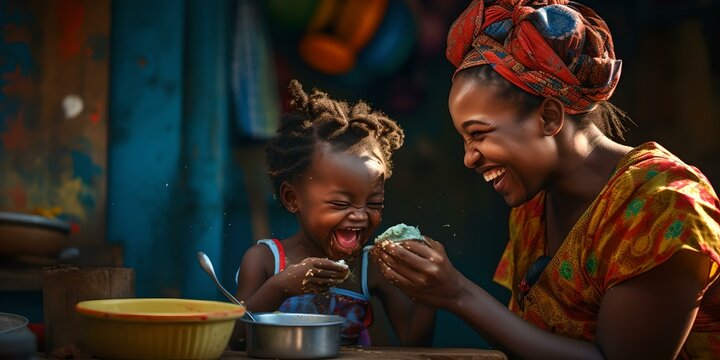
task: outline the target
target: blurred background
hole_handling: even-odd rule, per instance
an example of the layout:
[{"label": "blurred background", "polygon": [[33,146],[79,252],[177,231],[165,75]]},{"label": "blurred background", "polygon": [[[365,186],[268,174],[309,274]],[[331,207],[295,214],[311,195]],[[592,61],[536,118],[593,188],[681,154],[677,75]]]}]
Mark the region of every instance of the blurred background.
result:
[{"label": "blurred background", "polygon": [[[275,201],[266,175],[263,145],[272,134],[287,103],[286,87],[290,79],[298,78],[308,90],[314,86],[346,101],[364,100],[397,120],[406,131],[406,143],[396,155],[394,175],[388,184],[383,228],[401,222],[418,225],[423,232],[444,243],[456,267],[505,303],[510,294],[490,279],[507,239],[505,202],[476,174],[462,166],[462,143],[453,129],[446,105],[453,67],[443,57],[447,31],[468,0],[152,0],[0,0],[0,210],[44,214],[71,223],[71,232],[62,252],[48,256],[0,255],[0,311],[22,314],[35,323],[43,322],[40,267],[63,263],[85,266],[125,266],[135,268],[137,297],[222,298],[194,258],[197,251],[205,251],[213,261],[224,285],[234,289],[234,275],[244,250],[260,238],[288,236],[297,228],[293,220]],[[718,102],[720,98],[720,6],[714,0],[667,1],[663,0],[613,1],[584,1],[606,20],[614,36],[616,55],[623,60],[623,74],[612,101],[629,113],[636,123],[624,141],[633,146],[652,139],[701,169],[718,189],[720,182]],[[453,315],[440,312],[434,346],[486,347],[485,341]],[[396,343],[379,306],[375,306],[377,317],[372,329],[374,345]]]}]

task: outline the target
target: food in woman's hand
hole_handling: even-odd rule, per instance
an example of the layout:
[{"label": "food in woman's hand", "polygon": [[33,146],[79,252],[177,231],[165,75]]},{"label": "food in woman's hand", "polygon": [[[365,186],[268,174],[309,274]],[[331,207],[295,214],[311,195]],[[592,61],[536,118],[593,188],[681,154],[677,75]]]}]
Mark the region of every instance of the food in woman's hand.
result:
[{"label": "food in woman's hand", "polygon": [[420,241],[426,243],[428,242],[422,235],[417,227],[412,226],[401,223],[391,227],[386,230],[380,235],[375,239],[375,244],[380,244],[388,242],[398,243],[403,241],[412,240]]}]

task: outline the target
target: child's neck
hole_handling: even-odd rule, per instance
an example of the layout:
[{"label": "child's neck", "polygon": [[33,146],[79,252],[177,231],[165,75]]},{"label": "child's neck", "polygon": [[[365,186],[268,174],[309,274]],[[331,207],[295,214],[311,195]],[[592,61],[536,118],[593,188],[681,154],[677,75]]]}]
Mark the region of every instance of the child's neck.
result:
[{"label": "child's neck", "polygon": [[320,258],[328,257],[323,248],[311,240],[301,232],[299,232],[283,241],[287,252],[302,258],[313,257],[322,257]]}]

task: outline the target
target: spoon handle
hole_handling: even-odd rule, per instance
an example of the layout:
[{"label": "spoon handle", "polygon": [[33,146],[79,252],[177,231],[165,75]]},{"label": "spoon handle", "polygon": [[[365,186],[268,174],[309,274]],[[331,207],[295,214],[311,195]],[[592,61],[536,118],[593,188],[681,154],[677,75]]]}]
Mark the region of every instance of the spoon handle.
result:
[{"label": "spoon handle", "polygon": [[243,302],[239,300],[231,294],[220,284],[216,278],[213,278],[221,291],[230,301],[238,305],[240,305],[246,308],[245,314],[251,321],[255,322],[255,320],[252,314],[247,308]]},{"label": "spoon handle", "polygon": [[219,284],[218,280],[214,279],[216,283],[216,284],[222,293],[232,302],[238,305],[243,305],[244,307],[244,304],[236,298],[225,289]]},{"label": "spoon handle", "polygon": [[223,295],[227,297],[230,301],[238,305],[245,307],[245,314],[251,321],[256,322],[253,316],[242,301],[239,300],[225,289],[220,283],[215,273],[213,268],[212,263],[209,258],[206,254],[202,252],[198,252],[197,256],[199,264],[204,271],[209,275]]}]

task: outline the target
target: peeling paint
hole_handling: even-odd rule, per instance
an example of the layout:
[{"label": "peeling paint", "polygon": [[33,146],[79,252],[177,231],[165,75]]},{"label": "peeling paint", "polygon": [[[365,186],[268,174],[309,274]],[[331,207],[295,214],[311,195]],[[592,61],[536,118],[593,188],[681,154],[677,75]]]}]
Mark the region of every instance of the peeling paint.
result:
[{"label": "peeling paint", "polygon": [[81,179],[83,183],[89,186],[93,184],[93,178],[98,175],[102,174],[102,168],[93,163],[92,159],[86,154],[78,151],[72,151],[71,155],[73,163],[73,177]]},{"label": "peeling paint", "polygon": [[60,32],[60,38],[58,44],[60,57],[64,59],[68,59],[81,53],[83,41],[82,28],[84,20],[85,10],[81,0],[65,0],[56,2],[56,11],[58,23],[58,29]]},{"label": "peeling paint", "polygon": [[3,146],[6,151],[19,150],[26,150],[28,147],[28,139],[29,133],[24,124],[23,118],[23,114],[19,113],[16,117],[5,117],[6,130],[0,135],[0,139],[2,139]]}]

